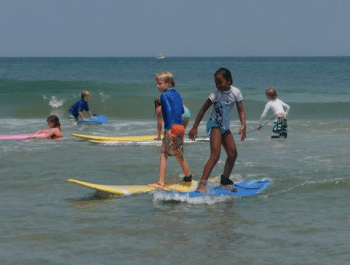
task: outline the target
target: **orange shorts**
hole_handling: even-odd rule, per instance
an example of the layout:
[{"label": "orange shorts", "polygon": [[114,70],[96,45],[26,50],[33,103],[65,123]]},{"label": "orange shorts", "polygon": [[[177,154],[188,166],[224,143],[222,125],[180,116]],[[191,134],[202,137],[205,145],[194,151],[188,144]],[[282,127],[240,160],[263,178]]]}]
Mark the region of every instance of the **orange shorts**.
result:
[{"label": "orange shorts", "polygon": [[183,125],[174,124],[172,125],[171,134],[174,136],[184,136],[185,128]]}]

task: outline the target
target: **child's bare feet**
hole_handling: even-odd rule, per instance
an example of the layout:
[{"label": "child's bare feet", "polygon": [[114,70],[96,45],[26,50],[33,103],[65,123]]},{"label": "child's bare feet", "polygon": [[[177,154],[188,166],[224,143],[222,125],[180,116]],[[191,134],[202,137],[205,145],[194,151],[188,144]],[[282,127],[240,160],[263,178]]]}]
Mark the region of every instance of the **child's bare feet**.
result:
[{"label": "child's bare feet", "polygon": [[159,189],[164,189],[165,188],[164,184],[163,184],[159,182],[155,182],[157,183],[149,184],[146,186],[153,187]]},{"label": "child's bare feet", "polygon": [[200,181],[196,191],[207,194],[210,192],[206,189],[206,181]]},{"label": "child's bare feet", "polygon": [[203,188],[197,188],[197,190],[195,191],[207,194],[209,194],[209,191],[207,189]]},{"label": "child's bare feet", "polygon": [[233,192],[237,192],[238,190],[238,189],[231,187],[233,186],[227,185],[223,185],[221,186]]}]

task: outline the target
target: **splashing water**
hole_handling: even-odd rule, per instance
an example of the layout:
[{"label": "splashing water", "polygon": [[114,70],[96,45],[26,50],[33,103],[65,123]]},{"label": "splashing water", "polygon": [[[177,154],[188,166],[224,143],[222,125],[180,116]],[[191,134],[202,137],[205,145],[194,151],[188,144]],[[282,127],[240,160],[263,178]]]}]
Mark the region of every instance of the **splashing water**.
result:
[{"label": "splashing water", "polygon": [[64,100],[58,100],[56,96],[51,96],[51,100],[49,101],[49,105],[54,108],[57,108],[62,106],[64,102]]}]

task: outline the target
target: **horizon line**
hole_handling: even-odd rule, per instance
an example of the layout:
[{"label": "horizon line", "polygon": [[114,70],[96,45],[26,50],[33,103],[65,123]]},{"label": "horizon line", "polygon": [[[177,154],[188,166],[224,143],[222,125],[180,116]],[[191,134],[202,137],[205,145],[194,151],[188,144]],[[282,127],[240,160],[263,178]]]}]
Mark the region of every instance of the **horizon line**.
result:
[{"label": "horizon line", "polygon": [[[243,56],[168,56],[163,59],[159,60],[160,61],[161,61],[167,58],[272,58],[270,57],[279,58],[290,58],[290,57],[294,58],[309,57],[307,58],[328,57],[350,57],[350,55],[247,55]],[[157,59],[156,56],[1,56],[0,54],[0,58],[152,58]]]}]

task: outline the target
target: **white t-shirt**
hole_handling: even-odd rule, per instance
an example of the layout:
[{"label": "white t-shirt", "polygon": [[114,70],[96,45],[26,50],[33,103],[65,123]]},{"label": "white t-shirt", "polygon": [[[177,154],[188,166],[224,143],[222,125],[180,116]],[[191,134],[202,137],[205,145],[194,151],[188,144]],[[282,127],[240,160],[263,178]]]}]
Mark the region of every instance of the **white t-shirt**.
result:
[{"label": "white t-shirt", "polygon": [[288,115],[289,109],[290,111],[290,106],[285,103],[277,98],[276,99],[268,101],[262,114],[260,120],[260,125],[261,125],[263,120],[267,114],[270,109],[274,114],[275,116],[279,114]]},{"label": "white t-shirt", "polygon": [[219,126],[226,130],[228,130],[230,126],[230,118],[233,107],[235,103],[243,100],[242,94],[239,89],[231,85],[229,90],[221,92],[220,90],[216,89],[209,97],[213,104],[213,109],[210,114],[210,118]]}]

